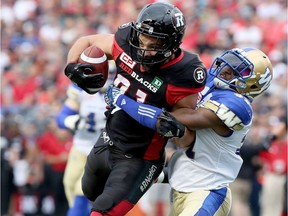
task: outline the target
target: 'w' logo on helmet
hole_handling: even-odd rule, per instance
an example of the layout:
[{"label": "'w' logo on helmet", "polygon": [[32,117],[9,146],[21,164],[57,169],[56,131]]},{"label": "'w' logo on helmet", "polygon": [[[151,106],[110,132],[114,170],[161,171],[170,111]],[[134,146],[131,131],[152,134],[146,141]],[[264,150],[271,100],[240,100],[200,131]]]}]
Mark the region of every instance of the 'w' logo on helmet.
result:
[{"label": "'w' logo on helmet", "polygon": [[272,76],[269,68],[267,67],[265,71],[265,74],[263,74],[260,76],[259,83],[260,85],[264,84],[261,89],[261,92],[267,89],[269,86],[272,79]]}]

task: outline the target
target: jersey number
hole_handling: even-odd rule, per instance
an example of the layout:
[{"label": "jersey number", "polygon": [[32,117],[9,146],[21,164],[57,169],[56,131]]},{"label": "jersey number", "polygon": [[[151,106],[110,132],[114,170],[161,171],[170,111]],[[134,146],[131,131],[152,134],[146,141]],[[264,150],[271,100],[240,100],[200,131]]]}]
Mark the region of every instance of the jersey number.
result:
[{"label": "jersey number", "polygon": [[87,131],[93,133],[95,133],[96,124],[95,117],[95,113],[89,113],[89,115],[87,117],[87,123],[86,121],[87,125]]},{"label": "jersey number", "polygon": [[[125,92],[129,89],[130,85],[130,81],[120,74],[117,74],[117,76],[114,81],[114,85],[118,87],[121,91]],[[147,93],[139,89],[138,89],[136,93],[136,98],[137,102],[139,102],[144,103],[147,97]]]}]

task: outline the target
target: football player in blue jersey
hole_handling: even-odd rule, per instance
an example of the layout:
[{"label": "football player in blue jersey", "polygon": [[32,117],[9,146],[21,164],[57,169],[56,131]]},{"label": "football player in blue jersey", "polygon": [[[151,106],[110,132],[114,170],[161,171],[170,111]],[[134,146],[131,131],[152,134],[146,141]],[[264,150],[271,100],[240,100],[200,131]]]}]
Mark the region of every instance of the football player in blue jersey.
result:
[{"label": "football player in blue jersey", "polygon": [[253,48],[240,49],[236,48],[227,51],[215,59],[210,69],[205,89],[200,93],[196,111],[188,108],[178,109],[170,113],[150,105],[139,103],[122,94],[121,90],[111,87],[107,92],[105,96],[107,104],[113,109],[113,113],[123,110],[143,125],[152,129],[156,129],[158,133],[165,137],[180,137],[173,140],[180,147],[172,157],[168,165],[168,175],[173,194],[173,203],[171,215],[178,215],[189,216],[193,215],[210,216],[214,215],[221,216],[228,216],[231,206],[231,192],[228,185],[235,180],[242,164],[242,159],[239,153],[244,140],[251,126],[253,115],[251,104],[254,98],[265,91],[269,86],[273,76],[272,66],[268,57],[260,50]]},{"label": "football player in blue jersey", "polygon": [[[142,103],[165,108],[170,111],[185,107],[195,109],[199,92],[203,90],[206,82],[206,70],[198,55],[184,50],[180,48],[186,25],[183,13],[176,6],[163,2],[155,2],[144,7],[139,14],[136,21],[120,26],[115,34],[98,34],[81,37],[74,43],[69,51],[65,73],[74,83],[90,94],[96,93],[93,89],[99,87],[98,82],[104,78],[99,75],[87,75],[85,71],[91,69],[89,65],[76,63],[83,50],[91,45],[95,45],[103,50],[109,59],[115,61],[117,69],[113,85],[121,89],[128,96]],[[82,181],[82,189],[86,197],[93,202],[91,216],[108,215],[122,216],[126,214],[149,188],[161,172],[165,162],[165,146],[168,139],[161,136],[152,129],[146,127],[137,122],[124,111],[122,110],[108,116],[105,128],[88,156]]]},{"label": "football player in blue jersey", "polygon": [[59,127],[73,132],[73,145],[69,153],[69,156],[65,170],[63,182],[64,184],[65,193],[69,206],[69,210],[66,216],[89,216],[91,207],[87,198],[83,194],[81,187],[81,180],[87,156],[93,147],[106,123],[106,118],[104,114],[106,105],[103,99],[103,91],[93,95],[87,93],[77,86],[71,83],[67,90],[67,97],[57,117],[57,123]]},{"label": "football player in blue jersey", "polygon": [[87,156],[90,152],[105,126],[106,121],[106,117],[104,114],[106,110],[106,104],[104,100],[103,95],[114,78],[115,72],[115,65],[110,60],[109,65],[109,71],[108,78],[104,87],[96,94],[89,94],[74,84],[70,84],[66,92],[67,96],[61,109],[56,118],[57,122],[59,128],[70,130],[73,134],[73,145],[69,153],[69,156],[65,170],[63,180],[65,193],[69,206],[69,210],[66,216],[88,216],[90,213],[91,206],[88,199],[84,195],[81,186],[81,181]]}]

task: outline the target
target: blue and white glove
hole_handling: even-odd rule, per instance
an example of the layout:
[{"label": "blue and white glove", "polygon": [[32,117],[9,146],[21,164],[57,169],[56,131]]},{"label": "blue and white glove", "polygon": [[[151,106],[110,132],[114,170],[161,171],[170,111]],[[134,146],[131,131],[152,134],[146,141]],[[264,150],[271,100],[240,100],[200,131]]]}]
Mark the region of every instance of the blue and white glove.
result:
[{"label": "blue and white glove", "polygon": [[116,106],[116,104],[118,97],[122,94],[119,88],[116,87],[112,85],[110,85],[107,90],[104,96],[105,101],[107,105],[111,107],[112,106]]},{"label": "blue and white glove", "polygon": [[116,105],[117,101],[117,100],[119,97],[119,96],[123,95],[123,94],[120,89],[112,85],[110,85],[107,90],[104,96],[104,99],[106,103],[109,107],[109,114],[113,114],[117,111],[121,109],[121,108]]}]

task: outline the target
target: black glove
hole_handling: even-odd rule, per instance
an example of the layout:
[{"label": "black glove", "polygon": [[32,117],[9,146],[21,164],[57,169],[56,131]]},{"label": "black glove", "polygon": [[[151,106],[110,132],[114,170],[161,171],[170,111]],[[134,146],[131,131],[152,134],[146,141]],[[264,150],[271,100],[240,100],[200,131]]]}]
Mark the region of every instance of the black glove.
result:
[{"label": "black glove", "polygon": [[160,125],[157,129],[157,132],[164,137],[169,138],[177,137],[181,138],[184,135],[185,131],[185,127],[183,124],[176,120],[177,119],[168,112],[164,110],[163,110],[161,114],[157,117],[160,121],[159,120]]},{"label": "black glove", "polygon": [[64,72],[67,77],[78,86],[88,93],[90,94],[94,94],[98,92],[103,86],[104,76],[101,74],[90,74],[85,72],[93,71],[94,67],[92,65],[84,63],[78,63],[80,64],[73,63],[69,63],[65,68]]}]

